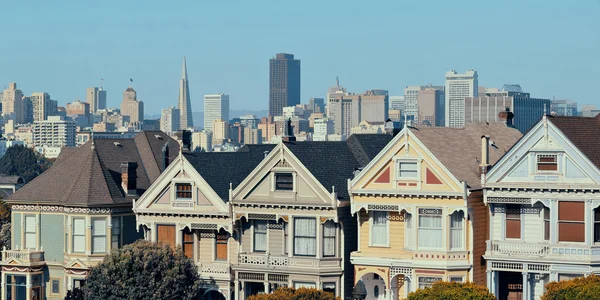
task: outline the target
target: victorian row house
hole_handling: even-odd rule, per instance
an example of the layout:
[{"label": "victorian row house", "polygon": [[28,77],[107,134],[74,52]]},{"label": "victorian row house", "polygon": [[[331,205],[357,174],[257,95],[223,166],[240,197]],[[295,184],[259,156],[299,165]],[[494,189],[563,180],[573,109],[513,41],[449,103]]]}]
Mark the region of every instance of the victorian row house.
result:
[{"label": "victorian row house", "polygon": [[236,153],[183,153],[173,160],[167,168],[142,197],[133,204],[138,224],[143,229],[146,239],[166,243],[180,247],[199,267],[205,297],[209,299],[244,299],[249,295],[271,292],[279,287],[312,287],[330,291],[344,299],[351,294],[354,284],[353,269],[349,259],[351,251],[356,249],[356,222],[350,214],[349,180],[377,154],[391,139],[392,135],[357,135],[343,142],[303,142],[285,141],[276,145],[245,145]]},{"label": "victorian row house", "polygon": [[354,266],[356,286],[367,293],[367,299],[404,299],[411,291],[428,286],[437,281],[473,282],[484,285],[486,281],[485,261],[481,258],[485,251],[487,235],[488,214],[483,200],[482,177],[494,163],[502,157],[521,136],[520,132],[503,124],[480,124],[468,124],[465,128],[433,127],[404,127],[350,183],[351,211],[356,217],[358,237],[357,248],[351,255],[351,261]]},{"label": "victorian row house", "polygon": [[64,299],[67,290],[83,285],[88,269],[102,261],[105,255],[112,250],[142,237],[136,228],[136,220],[132,210],[132,200],[137,198],[156,180],[166,164],[179,153],[179,144],[162,132],[142,132],[133,139],[95,139],[78,148],[65,148],[51,168],[11,195],[7,201],[12,207],[12,237],[10,250],[4,250],[0,264],[2,268],[2,299]]},{"label": "victorian row house", "polygon": [[485,177],[484,196],[490,218],[489,235],[485,257],[487,264],[487,287],[501,299],[540,299],[548,282],[566,280],[600,272],[600,118],[544,116],[496,165]]}]

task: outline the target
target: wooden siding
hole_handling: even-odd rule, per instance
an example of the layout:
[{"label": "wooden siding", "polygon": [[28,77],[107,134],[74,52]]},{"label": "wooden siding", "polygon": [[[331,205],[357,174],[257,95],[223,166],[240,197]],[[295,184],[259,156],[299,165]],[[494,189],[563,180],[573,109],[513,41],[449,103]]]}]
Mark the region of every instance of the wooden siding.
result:
[{"label": "wooden siding", "polygon": [[543,221],[543,210],[542,205],[538,203],[532,208],[528,205],[522,207],[522,211],[527,208],[526,212],[522,213],[522,221],[524,222],[523,226],[524,230],[523,234],[524,240],[528,243],[536,243],[542,241],[543,239],[544,226]]},{"label": "wooden siding", "polygon": [[41,214],[41,220],[39,228],[40,230],[40,246],[43,247],[45,260],[50,261],[64,263],[64,244],[65,239],[64,226],[64,216],[57,214]]},{"label": "wooden siding", "polygon": [[503,212],[494,212],[494,207],[498,206],[500,206],[496,204],[492,204],[491,206],[490,204],[491,214],[491,219],[492,233],[492,239],[495,240],[502,240],[503,238],[502,229],[504,225],[503,223],[503,219],[505,215]]},{"label": "wooden siding", "polygon": [[[268,237],[268,249],[270,254],[275,255],[284,255],[284,244],[283,240],[284,236],[283,228],[279,229],[280,228],[272,228],[273,225],[277,224],[275,221],[270,221],[267,235]],[[279,225],[283,226],[283,223],[279,223]]]},{"label": "wooden siding", "polygon": [[402,255],[406,254],[404,236],[404,219],[402,215],[397,212],[390,212],[389,235],[388,237],[389,241],[389,247],[373,246],[369,246],[370,242],[370,229],[369,214],[366,212],[361,210],[359,213],[361,222],[360,225],[360,234],[361,238],[360,241],[361,245],[360,249],[362,254],[372,254],[377,257],[399,257]]},{"label": "wooden siding", "polygon": [[468,248],[472,249],[473,261],[473,282],[482,285],[486,285],[486,265],[482,256],[485,254],[486,248],[486,241],[489,235],[488,220],[488,209],[483,202],[483,196],[481,191],[473,191],[468,198],[468,207],[472,209],[472,226],[466,226],[473,228],[473,245]]},{"label": "wooden siding", "polygon": [[215,243],[215,239],[213,236],[215,233],[215,231],[207,230],[198,231],[198,238],[199,236],[198,245],[198,261],[208,263],[213,261],[213,254]]},{"label": "wooden siding", "polygon": [[240,220],[241,225],[241,229],[240,229],[242,237],[241,238],[240,252],[245,252],[247,253],[252,252],[252,236],[251,223],[245,220]]}]

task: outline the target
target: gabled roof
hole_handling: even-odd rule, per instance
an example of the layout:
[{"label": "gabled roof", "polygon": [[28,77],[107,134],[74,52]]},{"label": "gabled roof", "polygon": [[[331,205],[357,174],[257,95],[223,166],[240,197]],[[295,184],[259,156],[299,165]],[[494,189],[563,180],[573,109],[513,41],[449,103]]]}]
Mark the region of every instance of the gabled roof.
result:
[{"label": "gabled roof", "polygon": [[600,169],[600,114],[595,117],[584,117],[562,116],[547,116],[547,120],[557,127],[565,136],[567,138],[598,168]]},{"label": "gabled roof", "polygon": [[[95,139],[93,146],[91,141],[79,147],[62,152],[53,166],[17,191],[7,201],[11,203],[40,203],[58,205],[81,206],[90,207],[94,206],[131,205],[131,198],[137,198],[137,196],[126,196],[121,186],[121,161],[137,162],[137,185],[138,195],[142,194],[160,174],[163,169],[156,158],[162,156],[162,147],[159,142],[150,140],[147,133],[142,132],[134,139]],[[179,151],[179,144],[164,133],[160,132],[152,132],[152,136],[161,135],[163,144],[169,142],[171,160],[175,158]]]},{"label": "gabled roof", "polygon": [[411,133],[415,135],[419,140],[459,181],[467,182],[467,186],[472,189],[476,189],[481,188],[481,182],[479,172],[479,167],[481,160],[481,136],[490,136],[490,143],[494,143],[489,148],[489,161],[492,166],[521,138],[522,134],[514,128],[507,127],[503,124],[497,123],[473,123],[467,124],[464,128],[442,127],[410,127]]}]

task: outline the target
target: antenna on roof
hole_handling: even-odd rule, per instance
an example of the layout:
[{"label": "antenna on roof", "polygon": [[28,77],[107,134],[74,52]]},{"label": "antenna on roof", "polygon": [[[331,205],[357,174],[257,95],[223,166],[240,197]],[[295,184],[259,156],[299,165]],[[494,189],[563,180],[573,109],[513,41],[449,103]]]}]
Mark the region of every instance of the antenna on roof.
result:
[{"label": "antenna on roof", "polygon": [[336,86],[339,86],[339,78],[340,77],[336,76]]}]

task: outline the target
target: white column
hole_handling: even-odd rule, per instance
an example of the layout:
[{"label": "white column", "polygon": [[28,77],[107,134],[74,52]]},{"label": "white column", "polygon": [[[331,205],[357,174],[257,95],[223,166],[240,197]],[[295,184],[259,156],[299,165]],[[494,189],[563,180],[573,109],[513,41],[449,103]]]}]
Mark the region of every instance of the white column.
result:
[{"label": "white column", "polygon": [[289,219],[288,228],[288,257],[292,257],[293,256],[294,248],[294,243],[293,245],[294,237],[294,220],[292,216],[289,216],[288,221]]},{"label": "white column", "polygon": [[322,258],[323,250],[322,242],[323,238],[323,225],[319,217],[317,217],[316,220],[317,227],[316,242],[316,258],[318,259]]},{"label": "white column", "polygon": [[494,285],[493,278],[493,271],[489,270],[486,271],[487,275],[487,286],[490,292],[493,294],[494,293],[493,289],[494,291],[493,283]]},{"label": "white column", "polygon": [[7,275],[6,273],[0,273],[2,277],[1,280],[1,284],[2,288],[1,293],[1,297],[0,297],[2,300],[6,300],[7,286],[6,279],[5,279]]},{"label": "white column", "polygon": [[557,243],[558,239],[558,204],[556,199],[551,199],[550,202],[550,228],[551,226],[550,233],[550,240],[551,244],[553,244]]},{"label": "white column", "polygon": [[150,226],[149,235],[150,233],[150,241],[155,242],[157,242],[157,227],[155,223],[151,223]]},{"label": "white column", "polygon": [[236,291],[237,298],[240,300],[244,300],[245,298],[245,281],[241,281],[241,291]]},{"label": "white column", "polygon": [[357,244],[357,252],[360,252],[361,250],[361,241],[360,228],[361,230],[360,223],[360,210],[356,212],[357,218]]},{"label": "white column", "polygon": [[239,292],[240,288],[239,290],[239,280],[235,280],[234,285],[234,297],[236,298],[231,300],[240,299]]},{"label": "white column", "polygon": [[592,206],[591,199],[586,199],[585,204],[585,212],[586,212],[584,217],[585,231],[585,241],[586,245],[590,246],[593,245],[594,222],[594,211]]},{"label": "white column", "polygon": [[523,292],[522,296],[524,300],[526,300],[530,299],[529,292],[529,275],[525,270],[522,274],[523,278],[523,283],[522,288],[523,286]]},{"label": "white column", "polygon": [[29,273],[27,273],[26,278],[26,299],[31,299],[31,290],[32,286],[31,279],[31,274]]}]

